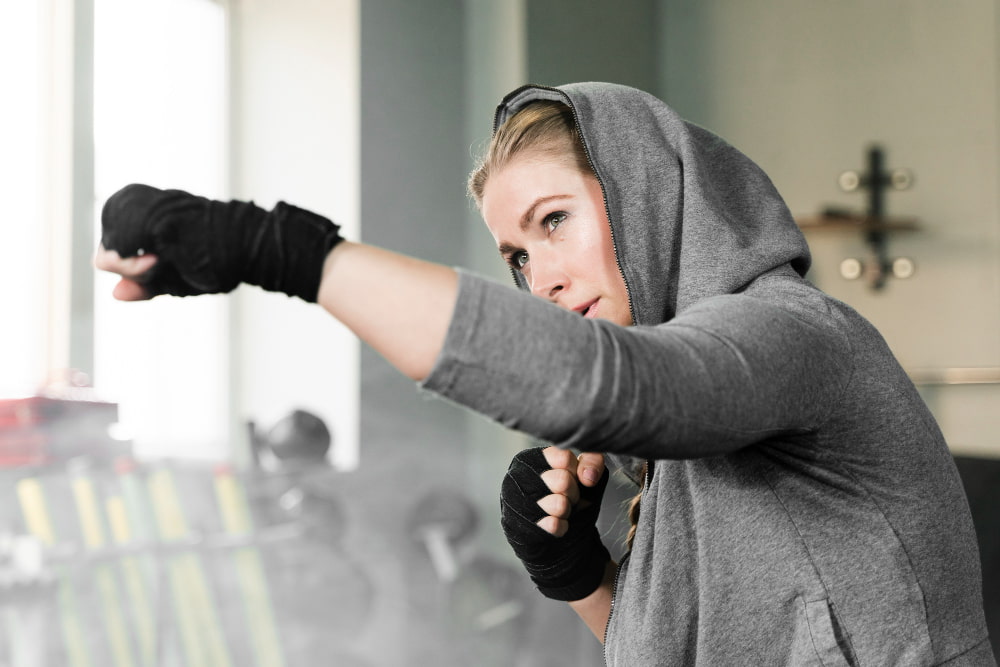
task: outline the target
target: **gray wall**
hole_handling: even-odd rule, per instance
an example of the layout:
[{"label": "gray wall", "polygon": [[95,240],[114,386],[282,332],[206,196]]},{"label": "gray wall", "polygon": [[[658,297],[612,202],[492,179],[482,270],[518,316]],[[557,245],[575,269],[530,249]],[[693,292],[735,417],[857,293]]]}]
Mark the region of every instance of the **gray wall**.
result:
[{"label": "gray wall", "polygon": [[626,2],[582,2],[571,0],[534,0],[527,3],[527,78],[529,82],[551,85],[582,81],[607,81],[633,86],[657,95],[663,41],[657,33],[661,1],[657,0],[630,0]]},{"label": "gray wall", "polygon": [[[459,0],[437,0],[430,2],[361,2],[361,209],[362,241],[451,265],[463,255],[464,241],[458,222],[464,220],[465,206],[461,185],[465,166],[460,129],[464,124],[462,88],[462,8]],[[412,383],[366,346],[361,354],[361,467],[352,477],[361,483],[361,503],[366,507],[370,529],[384,534],[388,552],[370,554],[372,567],[401,585],[380,590],[402,613],[381,618],[381,631],[394,639],[383,643],[377,664],[455,664],[446,636],[443,588],[438,585],[428,559],[411,539],[410,510],[426,495],[440,489],[464,491],[465,449],[465,417],[456,407],[418,395]]]}]

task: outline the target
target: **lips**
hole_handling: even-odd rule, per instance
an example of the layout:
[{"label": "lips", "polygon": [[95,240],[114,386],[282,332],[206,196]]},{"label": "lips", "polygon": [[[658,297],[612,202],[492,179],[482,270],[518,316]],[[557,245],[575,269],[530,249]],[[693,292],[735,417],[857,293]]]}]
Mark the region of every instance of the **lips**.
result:
[{"label": "lips", "polygon": [[599,299],[594,299],[575,308],[573,310],[585,318],[596,316],[596,306]]}]

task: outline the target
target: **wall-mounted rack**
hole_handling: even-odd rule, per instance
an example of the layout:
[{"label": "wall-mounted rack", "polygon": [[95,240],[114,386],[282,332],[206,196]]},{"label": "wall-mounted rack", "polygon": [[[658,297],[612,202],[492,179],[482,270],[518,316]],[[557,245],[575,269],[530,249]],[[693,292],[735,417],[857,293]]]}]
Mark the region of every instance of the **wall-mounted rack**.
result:
[{"label": "wall-mounted rack", "polygon": [[887,189],[903,190],[911,187],[913,183],[912,173],[906,169],[885,170],[885,152],[879,145],[872,145],[867,152],[867,172],[845,171],[838,178],[839,187],[847,193],[865,189],[868,193],[867,213],[859,213],[835,207],[825,207],[819,215],[797,218],[797,222],[804,231],[824,229],[856,230],[862,233],[871,251],[871,259],[845,258],[840,265],[841,276],[848,279],[866,278],[872,288],[878,290],[884,287],[888,277],[909,278],[915,272],[915,265],[912,259],[905,257],[890,258],[888,252],[888,237],[889,233],[915,231],[920,227],[914,218],[888,217],[885,212],[885,194]]}]

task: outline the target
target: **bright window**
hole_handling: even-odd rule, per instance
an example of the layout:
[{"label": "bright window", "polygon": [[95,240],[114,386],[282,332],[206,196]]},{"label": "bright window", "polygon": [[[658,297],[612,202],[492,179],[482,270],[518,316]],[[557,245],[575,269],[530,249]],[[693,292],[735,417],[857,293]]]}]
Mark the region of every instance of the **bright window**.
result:
[{"label": "bright window", "polygon": [[[207,0],[95,0],[94,81],[95,221],[100,222],[100,204],[122,186],[134,182],[181,189],[216,198],[226,197],[226,113],[227,85],[225,12],[221,4]],[[189,299],[162,297],[140,304],[119,304],[110,297],[114,276],[97,275],[94,324],[95,356],[94,385],[101,396],[119,403],[120,416],[140,457],[224,458],[230,438],[228,380],[228,310],[226,298],[214,296]]]},{"label": "bright window", "polygon": [[[100,207],[113,192],[134,181],[226,199],[235,193],[269,206],[280,198],[326,214],[342,224],[347,238],[357,238],[358,35],[356,2],[240,3],[237,16],[227,16],[230,3],[219,0],[41,0],[0,3],[0,63],[10,100],[0,107],[0,183],[4,204],[0,230],[0,399],[31,395],[65,377],[73,364],[91,373],[97,397],[119,404],[121,421],[141,458],[163,457],[246,460],[246,419],[266,426],[299,406],[320,415],[335,433],[331,462],[341,470],[358,465],[358,343],[346,329],[318,310],[246,287],[236,295],[177,299],[163,296],[144,304],[123,304],[110,298],[115,277],[91,270],[90,213],[99,239]],[[239,180],[230,181],[230,139],[240,148]],[[239,78],[235,98],[229,81]]]},{"label": "bright window", "polygon": [[34,2],[0,2],[0,68],[3,72],[5,101],[0,110],[0,189],[3,195],[3,214],[0,218],[0,356],[0,399],[33,395],[45,382],[47,373],[47,263],[45,223],[41,208],[42,184],[38,157],[41,152],[40,140],[42,63],[41,10]]}]

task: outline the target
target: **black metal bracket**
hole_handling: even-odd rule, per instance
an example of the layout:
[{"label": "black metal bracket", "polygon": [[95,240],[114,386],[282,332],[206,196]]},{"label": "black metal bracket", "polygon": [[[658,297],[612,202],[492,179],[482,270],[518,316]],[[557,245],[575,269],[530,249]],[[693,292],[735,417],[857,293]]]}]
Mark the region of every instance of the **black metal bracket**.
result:
[{"label": "black metal bracket", "polygon": [[[865,239],[872,252],[875,262],[874,266],[868,267],[871,285],[876,290],[884,287],[889,275],[904,273],[912,273],[913,264],[909,259],[901,258],[894,261],[888,257],[887,237],[889,226],[886,214],[885,195],[887,189],[904,190],[912,186],[913,177],[910,171],[903,169],[885,170],[885,152],[879,145],[871,145],[867,155],[867,172],[860,174],[855,171],[844,171],[837,180],[841,189],[848,193],[864,188],[868,193],[868,208],[864,221]],[[902,263],[898,268],[894,265]]]}]

